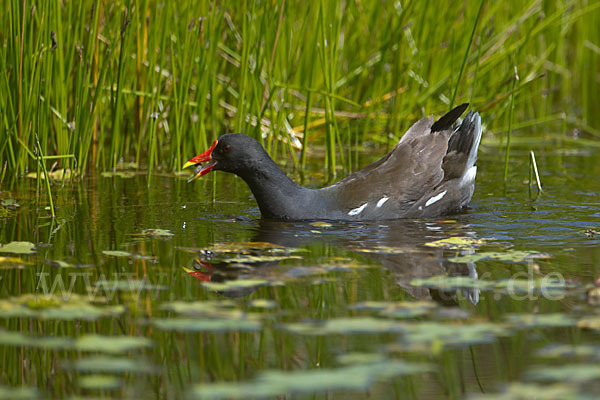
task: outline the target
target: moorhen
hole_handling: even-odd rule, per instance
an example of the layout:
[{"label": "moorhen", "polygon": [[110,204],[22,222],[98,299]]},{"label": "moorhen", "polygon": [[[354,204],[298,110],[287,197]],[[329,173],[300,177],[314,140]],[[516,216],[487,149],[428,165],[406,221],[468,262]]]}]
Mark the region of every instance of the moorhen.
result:
[{"label": "moorhen", "polygon": [[463,104],[454,108],[434,123],[432,118],[423,118],[410,127],[392,151],[373,163],[330,186],[319,189],[310,189],[297,185],[281,170],[257,141],[243,134],[237,133],[225,134],[218,138],[209,149],[186,162],[183,167],[196,166],[191,182],[213,170],[226,171],[240,176],[249,186],[255,197],[263,217],[273,219],[298,220],[324,219],[333,220],[378,220],[402,218],[434,217],[459,211],[468,204],[473,194],[477,168],[475,164],[482,132],[480,116],[471,110],[457,128],[452,127],[469,104]]}]

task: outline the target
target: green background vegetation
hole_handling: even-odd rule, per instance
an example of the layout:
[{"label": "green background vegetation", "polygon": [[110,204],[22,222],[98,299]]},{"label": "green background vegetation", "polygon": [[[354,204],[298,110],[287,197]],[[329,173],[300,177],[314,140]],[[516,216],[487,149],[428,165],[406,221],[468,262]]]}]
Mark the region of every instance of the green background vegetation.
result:
[{"label": "green background vegetation", "polygon": [[518,137],[537,140],[556,139],[597,146],[600,130],[598,77],[600,50],[600,2],[581,0],[549,1],[466,1],[450,3],[443,1],[265,1],[257,0],[157,2],[148,0],[130,1],[50,1],[7,0],[0,15],[0,155],[4,173],[14,177],[58,161],[60,166],[82,174],[94,168],[115,169],[121,161],[137,163],[140,168],[178,170],[183,162],[204,149],[220,134],[237,130],[260,139],[276,158],[291,160],[295,166],[304,165],[307,150],[324,150],[329,175],[355,167],[350,146],[370,141],[391,146],[411,123],[424,115],[439,115],[455,104],[467,102],[482,113],[488,143],[500,140],[511,125]]}]

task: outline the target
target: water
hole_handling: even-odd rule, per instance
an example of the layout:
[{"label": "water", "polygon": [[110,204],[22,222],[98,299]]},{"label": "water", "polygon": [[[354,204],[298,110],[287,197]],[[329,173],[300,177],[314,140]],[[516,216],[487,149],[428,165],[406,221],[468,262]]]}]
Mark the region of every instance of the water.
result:
[{"label": "water", "polygon": [[[1,253],[0,264],[0,398],[89,396],[128,397],[271,398],[295,392],[297,398],[464,398],[506,393],[507,397],[592,398],[600,394],[598,293],[593,283],[600,275],[600,171],[597,151],[536,151],[544,192],[536,199],[529,194],[527,152],[514,150],[509,183],[504,186],[497,150],[484,147],[480,157],[476,191],[470,209],[463,214],[427,220],[359,223],[263,221],[243,181],[219,172],[188,185],[184,177],[154,176],[149,188],[144,174],[129,178],[96,176],[63,188],[53,187],[58,218],[51,220],[43,194],[37,201],[34,181],[24,181],[0,193],[1,200],[13,199],[19,206],[7,207],[0,221],[0,244],[23,240],[35,244],[35,254]],[[216,192],[212,202],[212,179],[217,177]]]}]

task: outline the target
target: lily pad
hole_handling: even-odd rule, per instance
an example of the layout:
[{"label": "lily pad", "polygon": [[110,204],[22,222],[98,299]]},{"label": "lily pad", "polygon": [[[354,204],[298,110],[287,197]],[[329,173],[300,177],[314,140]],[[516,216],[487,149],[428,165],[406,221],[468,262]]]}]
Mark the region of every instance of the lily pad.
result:
[{"label": "lily pad", "polygon": [[82,389],[93,390],[115,390],[120,388],[122,384],[122,380],[118,377],[113,375],[98,374],[89,375],[83,376],[79,378],[79,385]]},{"label": "lily pad", "polygon": [[34,263],[30,261],[25,260],[19,257],[8,257],[0,256],[0,264],[10,264],[29,265],[33,265]]},{"label": "lily pad", "polygon": [[304,371],[264,371],[254,381],[215,383],[196,385],[193,389],[194,397],[200,399],[240,399],[273,397],[298,394],[315,393],[333,390],[367,390],[375,381],[399,376],[424,373],[433,370],[429,364],[411,363],[399,360],[388,360],[381,362],[347,366],[334,369],[320,369]]},{"label": "lily pad", "polygon": [[28,254],[34,254],[36,251],[35,246],[33,243],[25,241],[14,241],[7,244],[0,244],[0,253]]},{"label": "lily pad", "polygon": [[70,268],[74,266],[74,265],[68,262],[60,260],[46,260],[46,262],[48,265],[60,268]]},{"label": "lily pad", "polygon": [[538,350],[535,354],[541,357],[557,359],[562,360],[569,357],[576,358],[585,358],[597,360],[600,360],[600,345],[584,344],[577,345],[567,344],[555,344],[546,346]]},{"label": "lily pad", "polygon": [[135,177],[138,173],[134,171],[105,171],[101,173],[101,176],[106,178],[117,177],[126,179]]},{"label": "lily pad", "polygon": [[[125,311],[125,307],[121,305],[96,305],[91,303],[89,298],[84,296],[73,294],[65,294],[64,297],[58,294],[52,295],[36,295],[28,294],[18,297],[14,297],[0,300],[0,317],[4,318],[23,317],[65,320],[75,320],[79,319],[88,320],[95,320],[104,317],[114,317],[120,315]],[[104,300],[102,297],[98,296],[93,299],[97,302]]]},{"label": "lily pad", "polygon": [[332,225],[332,224],[327,222],[321,221],[317,221],[309,223],[310,226],[317,227],[331,227]]},{"label": "lily pad", "polygon": [[39,397],[39,393],[37,389],[32,387],[16,387],[0,386],[0,400],[6,399],[13,400],[18,400],[22,399],[26,400],[35,399]]},{"label": "lily pad", "polygon": [[466,276],[452,276],[440,275],[422,279],[414,279],[409,283],[413,286],[419,286],[444,290],[469,289],[488,290],[492,290],[499,293],[516,294],[523,293],[540,293],[545,296],[558,296],[566,295],[568,290],[578,287],[577,284],[563,280],[553,280],[546,277],[542,278],[520,279],[506,279],[495,281],[478,279]]},{"label": "lily pad", "polygon": [[103,288],[108,291],[112,291],[116,290],[121,291],[127,291],[136,292],[144,290],[166,290],[168,287],[161,285],[156,285],[144,280],[131,279],[133,280],[102,280],[98,281],[93,285],[97,288]]},{"label": "lily pad", "polygon": [[248,304],[248,306],[255,308],[266,309],[274,309],[278,307],[278,303],[276,301],[265,299],[252,299]]},{"label": "lily pad", "polygon": [[0,345],[5,346],[19,346],[50,350],[71,348],[73,344],[73,339],[66,337],[45,337],[26,335],[19,332],[14,332],[0,329]]},{"label": "lily pad", "polygon": [[254,320],[244,319],[205,318],[154,318],[151,322],[155,327],[161,330],[172,331],[205,332],[220,332],[243,331],[256,331],[260,330],[262,326],[260,322]]},{"label": "lily pad", "polygon": [[0,206],[7,208],[14,211],[15,210],[16,210],[21,206],[13,199],[1,199],[0,202]]},{"label": "lily pad", "polygon": [[166,303],[162,304],[160,308],[164,310],[171,311],[181,315],[199,317],[204,317],[230,319],[237,320],[254,318],[254,314],[249,314],[237,308],[234,302],[224,300],[222,301],[196,301],[192,302],[178,301]]},{"label": "lily pad", "polygon": [[339,355],[336,359],[339,364],[343,365],[362,364],[377,363],[382,362],[386,360],[386,355],[382,353],[373,353],[353,352]]},{"label": "lily pad", "polygon": [[444,239],[438,240],[431,242],[425,243],[425,245],[431,247],[435,247],[447,249],[472,249],[480,246],[485,244],[486,240],[482,238],[479,239],[470,237],[451,237]]},{"label": "lily pad", "polygon": [[70,364],[70,367],[75,370],[82,372],[96,372],[119,373],[149,373],[153,372],[153,368],[147,360],[117,357],[97,356],[93,356],[79,359]]},{"label": "lily pad", "polygon": [[414,250],[404,247],[379,246],[371,246],[369,247],[355,247],[351,248],[351,250],[364,253],[379,254],[400,254],[409,252]]},{"label": "lily pad", "polygon": [[410,324],[406,327],[405,334],[401,336],[400,341],[411,345],[421,343],[433,345],[440,347],[454,345],[471,344],[492,343],[497,337],[504,336],[508,336],[512,333],[507,326],[501,324],[488,322],[464,323],[419,322]]},{"label": "lily pad", "polygon": [[296,334],[309,335],[362,334],[396,333],[405,331],[407,324],[398,321],[368,317],[358,317],[354,318],[335,318],[327,320],[314,322],[301,322],[282,324],[281,328],[286,331]]},{"label": "lily pad", "polygon": [[242,264],[245,263],[249,264],[254,263],[261,263],[281,261],[291,259],[302,259],[302,256],[290,255],[246,255],[242,256],[234,257],[222,260],[223,262],[230,263],[238,263]]},{"label": "lily pad", "polygon": [[133,254],[129,252],[118,250],[103,250],[102,253],[107,256],[120,257],[127,257],[136,259],[151,260],[155,258],[152,258],[154,257],[135,254]]},{"label": "lily pad", "polygon": [[152,340],[146,337],[126,336],[109,336],[90,334],[78,338],[75,342],[75,349],[82,351],[96,351],[106,353],[111,353],[118,354],[150,347],[152,346]]},{"label": "lily pad", "polygon": [[[48,176],[49,176],[51,180],[60,181],[64,181],[62,180],[68,181],[76,177],[77,177],[77,173],[68,169],[58,169],[53,171],[48,172]],[[26,173],[26,177],[32,179],[38,179],[38,174],[35,172],[31,172],[27,174]],[[44,180],[45,178],[45,173],[41,172],[39,175],[39,179]]]},{"label": "lily pad", "polygon": [[568,327],[577,325],[577,320],[566,314],[562,313],[550,313],[548,314],[509,314],[505,316],[505,320],[507,321],[515,327],[524,329],[535,328]]},{"label": "lily pad", "polygon": [[409,302],[411,301],[399,302],[376,302],[370,301],[368,302],[361,302],[352,305],[348,308],[356,310],[363,310],[378,311],[380,315],[387,317],[398,318],[411,318],[421,316],[427,314],[438,306],[434,303],[429,301],[417,301]]},{"label": "lily pad", "polygon": [[129,257],[133,255],[129,252],[117,250],[103,250],[102,252],[104,255],[118,257]]},{"label": "lily pad", "polygon": [[553,366],[539,367],[526,373],[527,377],[532,380],[539,381],[575,382],[583,382],[594,381],[600,379],[600,365],[596,364],[564,364],[559,366]]},{"label": "lily pad", "polygon": [[597,331],[600,330],[600,316],[589,316],[579,320],[577,324],[577,327],[583,329],[589,329]]},{"label": "lily pad", "polygon": [[487,289],[491,289],[495,286],[495,282],[491,281],[481,280],[465,276],[453,276],[440,275],[422,279],[414,279],[409,283],[413,286],[420,286],[444,290],[467,289],[478,289],[482,290]]},{"label": "lily pad", "polygon": [[161,229],[144,229],[140,234],[144,236],[168,238],[174,236],[173,232],[169,230]]},{"label": "lily pad", "polygon": [[230,280],[223,282],[202,282],[201,285],[207,289],[212,290],[219,292],[235,291],[235,290],[251,288],[263,286],[270,282],[266,280],[256,279],[238,279],[236,280]]},{"label": "lily pad", "polygon": [[507,385],[501,393],[495,393],[477,394],[469,397],[470,400],[528,400],[532,399],[541,400],[554,400],[577,399],[579,394],[576,386],[566,383],[542,384],[514,382]]},{"label": "lily pad", "polygon": [[261,252],[270,252],[293,251],[298,251],[298,249],[289,248],[268,242],[231,242],[229,243],[215,243],[212,247],[200,250],[204,253],[238,253]]},{"label": "lily pad", "polygon": [[527,261],[533,259],[552,257],[549,254],[536,251],[511,250],[500,252],[484,252],[461,256],[449,258],[448,261],[456,263],[463,263],[476,262],[484,260],[492,260],[518,263]]}]

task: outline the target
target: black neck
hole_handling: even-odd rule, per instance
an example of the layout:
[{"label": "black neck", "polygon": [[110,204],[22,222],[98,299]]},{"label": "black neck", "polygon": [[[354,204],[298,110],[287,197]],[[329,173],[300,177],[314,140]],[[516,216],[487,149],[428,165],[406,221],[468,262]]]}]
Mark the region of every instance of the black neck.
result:
[{"label": "black neck", "polygon": [[252,170],[245,171],[240,176],[249,186],[257,202],[263,216],[267,218],[286,219],[295,219],[302,218],[302,214],[306,206],[308,206],[312,197],[314,191],[297,185],[281,170],[273,160],[269,157],[268,159],[264,159]]}]

